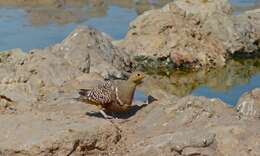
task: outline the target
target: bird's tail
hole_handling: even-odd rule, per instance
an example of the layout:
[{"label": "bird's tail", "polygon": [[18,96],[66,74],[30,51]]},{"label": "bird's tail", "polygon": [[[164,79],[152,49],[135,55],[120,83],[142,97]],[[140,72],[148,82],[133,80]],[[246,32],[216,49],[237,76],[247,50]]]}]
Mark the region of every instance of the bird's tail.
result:
[{"label": "bird's tail", "polygon": [[78,97],[76,98],[72,98],[73,100],[83,102],[82,97]]},{"label": "bird's tail", "polygon": [[90,90],[88,89],[80,89],[78,93],[79,95],[79,97],[75,98],[73,98],[74,100],[82,102],[93,105],[97,105],[99,104],[94,101],[89,99],[88,96]]},{"label": "bird's tail", "polygon": [[72,98],[77,101],[83,102],[87,99],[86,98],[87,93],[88,95],[89,89],[81,89],[78,91],[79,97],[75,98]]},{"label": "bird's tail", "polygon": [[80,89],[78,93],[79,93],[80,96],[87,96],[89,91],[91,90],[87,89]]}]

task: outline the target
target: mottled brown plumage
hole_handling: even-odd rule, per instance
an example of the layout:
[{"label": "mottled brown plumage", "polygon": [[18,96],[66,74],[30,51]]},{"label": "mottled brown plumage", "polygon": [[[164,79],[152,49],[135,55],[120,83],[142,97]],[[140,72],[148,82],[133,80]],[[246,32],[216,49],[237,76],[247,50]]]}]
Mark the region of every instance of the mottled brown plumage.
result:
[{"label": "mottled brown plumage", "polygon": [[80,96],[78,100],[86,103],[91,104],[98,106],[101,110],[102,115],[106,118],[110,117],[104,113],[106,112],[102,111],[104,110],[112,112],[124,112],[128,110],[131,106],[136,86],[143,80],[144,76],[145,75],[141,72],[134,72],[129,78],[127,81],[106,81],[103,83],[98,85],[97,87],[89,89],[81,89],[79,92]]}]

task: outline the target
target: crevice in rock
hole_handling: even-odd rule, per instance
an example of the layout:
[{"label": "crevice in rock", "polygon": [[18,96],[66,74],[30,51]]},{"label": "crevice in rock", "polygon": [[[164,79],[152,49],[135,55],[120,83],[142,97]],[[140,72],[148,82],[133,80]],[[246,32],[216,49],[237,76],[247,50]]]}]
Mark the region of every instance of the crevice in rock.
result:
[{"label": "crevice in rock", "polygon": [[74,143],[73,148],[71,150],[66,156],[70,156],[71,155],[75,152],[78,147],[80,143],[80,140],[76,140]]}]

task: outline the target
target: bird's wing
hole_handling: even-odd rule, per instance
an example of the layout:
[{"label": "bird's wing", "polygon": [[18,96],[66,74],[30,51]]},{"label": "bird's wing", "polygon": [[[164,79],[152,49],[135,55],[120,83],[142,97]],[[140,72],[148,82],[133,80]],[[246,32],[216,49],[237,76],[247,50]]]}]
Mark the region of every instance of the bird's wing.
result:
[{"label": "bird's wing", "polygon": [[107,81],[103,83],[98,85],[97,87],[88,90],[82,89],[81,89],[79,93],[81,96],[81,98],[90,102],[103,105],[110,103],[113,101],[114,90],[114,86],[112,82],[111,81]]}]

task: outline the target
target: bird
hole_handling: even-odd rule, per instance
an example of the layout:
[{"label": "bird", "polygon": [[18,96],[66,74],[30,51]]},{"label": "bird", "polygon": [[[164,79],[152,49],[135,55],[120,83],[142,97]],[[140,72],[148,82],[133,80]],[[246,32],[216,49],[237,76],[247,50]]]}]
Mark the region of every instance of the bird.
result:
[{"label": "bird", "polygon": [[77,100],[84,103],[94,105],[98,107],[100,112],[105,119],[112,119],[113,117],[106,114],[105,111],[112,112],[110,113],[119,112],[127,112],[131,106],[133,99],[134,93],[137,86],[137,85],[141,84],[143,79],[144,79],[145,75],[142,71],[137,71],[132,73],[128,79],[129,80],[107,80],[90,89],[80,89],[78,93],[80,96],[75,100]]}]

